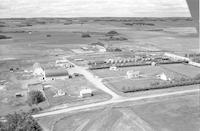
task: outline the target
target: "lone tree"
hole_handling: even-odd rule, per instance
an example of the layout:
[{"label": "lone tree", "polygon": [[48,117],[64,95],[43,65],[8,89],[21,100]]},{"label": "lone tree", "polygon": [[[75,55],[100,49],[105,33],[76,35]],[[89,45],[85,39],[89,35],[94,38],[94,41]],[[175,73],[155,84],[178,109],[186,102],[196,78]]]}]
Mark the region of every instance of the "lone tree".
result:
[{"label": "lone tree", "polygon": [[38,104],[44,101],[45,101],[45,97],[43,95],[41,91],[30,91],[28,94],[28,100],[27,101],[30,106],[34,105],[35,103],[37,105]]},{"label": "lone tree", "polygon": [[32,116],[28,113],[23,112],[19,113],[9,114],[5,116],[5,121],[3,122],[0,121],[0,131],[42,131],[42,129],[39,124],[38,124],[36,120],[34,120]]}]

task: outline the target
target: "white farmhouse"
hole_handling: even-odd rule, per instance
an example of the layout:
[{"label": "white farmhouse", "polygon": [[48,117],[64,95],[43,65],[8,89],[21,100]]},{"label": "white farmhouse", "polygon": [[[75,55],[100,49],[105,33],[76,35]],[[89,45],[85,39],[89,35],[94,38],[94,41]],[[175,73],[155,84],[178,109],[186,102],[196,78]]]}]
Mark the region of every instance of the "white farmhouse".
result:
[{"label": "white farmhouse", "polygon": [[140,76],[140,72],[138,71],[129,70],[128,72],[127,70],[127,78],[130,79],[135,77],[136,78]]},{"label": "white farmhouse", "polygon": [[157,78],[165,81],[170,81],[172,79],[168,77],[167,76],[165,73],[160,73],[162,74],[157,75]]},{"label": "white farmhouse", "polygon": [[45,73],[40,64],[39,63],[35,63],[33,66],[33,75],[38,76],[43,76]]}]

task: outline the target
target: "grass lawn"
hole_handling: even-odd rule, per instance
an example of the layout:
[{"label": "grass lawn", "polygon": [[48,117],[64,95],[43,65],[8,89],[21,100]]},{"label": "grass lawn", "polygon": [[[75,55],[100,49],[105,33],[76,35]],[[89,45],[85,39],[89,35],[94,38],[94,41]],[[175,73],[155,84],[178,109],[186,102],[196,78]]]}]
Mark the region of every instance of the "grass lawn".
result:
[{"label": "grass lawn", "polygon": [[[63,104],[72,104],[79,103],[84,102],[82,103],[96,101],[100,101],[105,99],[108,98],[108,95],[102,91],[98,89],[97,89],[83,77],[75,77],[75,78],[63,80],[50,81],[50,82],[53,87],[48,88],[44,90],[47,97],[49,101],[50,105],[51,106],[55,106]],[[82,98],[79,97],[80,93],[79,95],[80,91],[84,88],[90,88],[93,92],[94,96],[90,97]],[[66,93],[66,95],[57,97],[53,97],[59,89],[60,89]]]}]

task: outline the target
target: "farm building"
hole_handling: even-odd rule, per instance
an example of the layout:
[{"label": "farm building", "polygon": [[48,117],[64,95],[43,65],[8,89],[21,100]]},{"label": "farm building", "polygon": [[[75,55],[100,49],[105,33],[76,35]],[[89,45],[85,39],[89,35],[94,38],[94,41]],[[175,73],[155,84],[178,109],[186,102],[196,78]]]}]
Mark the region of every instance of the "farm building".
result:
[{"label": "farm building", "polygon": [[47,69],[49,70],[45,70],[45,74],[43,79],[47,80],[51,80],[62,79],[69,78],[69,74],[67,70],[63,69]]},{"label": "farm building", "polygon": [[44,71],[40,64],[39,63],[35,63],[33,66],[33,75],[38,76],[43,76],[44,75]]},{"label": "farm building", "polygon": [[127,71],[127,78],[130,79],[135,77],[136,78],[140,76],[140,72],[138,71],[137,71],[129,70],[131,71]]},{"label": "farm building", "polygon": [[168,77],[167,76],[165,73],[160,73],[162,74],[157,75],[157,78],[165,81],[170,81],[172,79]]},{"label": "farm building", "polygon": [[92,90],[88,88],[85,88],[81,90],[80,93],[80,97],[83,97],[81,98],[86,97],[93,96],[93,94]]},{"label": "farm building", "polygon": [[61,67],[70,68],[74,66],[67,61],[68,60],[63,59],[61,60],[56,60],[56,62],[55,66],[57,67]]}]

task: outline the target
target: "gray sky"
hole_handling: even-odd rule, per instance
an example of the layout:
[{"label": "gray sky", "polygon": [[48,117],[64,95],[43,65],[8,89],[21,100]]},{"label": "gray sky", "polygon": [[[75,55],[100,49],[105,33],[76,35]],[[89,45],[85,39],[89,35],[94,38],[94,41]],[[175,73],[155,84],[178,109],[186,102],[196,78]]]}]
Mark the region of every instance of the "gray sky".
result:
[{"label": "gray sky", "polygon": [[190,13],[187,4],[185,0],[0,0],[0,18],[11,17],[186,17],[190,16]]}]

